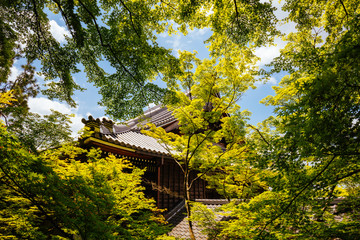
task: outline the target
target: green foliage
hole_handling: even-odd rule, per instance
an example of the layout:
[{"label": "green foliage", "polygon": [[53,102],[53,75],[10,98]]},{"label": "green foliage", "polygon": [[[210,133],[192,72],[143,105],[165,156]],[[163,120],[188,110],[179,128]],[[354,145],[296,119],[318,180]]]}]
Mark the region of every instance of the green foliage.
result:
[{"label": "green foliage", "polygon": [[15,32],[11,29],[12,28],[5,23],[4,23],[2,19],[0,19],[0,67],[1,65],[0,72],[0,82],[6,82],[7,79],[10,74],[10,69],[13,63],[13,60],[15,56],[15,52],[13,50],[15,47],[16,36]]},{"label": "green foliage", "polygon": [[21,67],[25,70],[13,80],[8,80],[4,82],[0,82],[0,93],[4,96],[9,96],[10,93],[13,100],[2,102],[0,107],[0,116],[4,119],[9,131],[13,132],[26,147],[33,152],[53,147],[58,147],[61,143],[71,141],[70,120],[71,115],[65,114],[55,111],[48,115],[41,117],[40,115],[29,112],[28,105],[28,101],[30,97],[34,97],[38,94],[39,88],[34,77],[34,73],[35,69],[29,63]]},{"label": "green foliage", "polygon": [[0,107],[1,109],[6,107],[7,106],[12,105],[12,103],[16,101],[16,100],[13,95],[13,92],[11,91],[6,91],[8,92],[0,93]]},{"label": "green foliage", "polygon": [[193,202],[192,205],[192,212],[191,219],[192,221],[197,223],[200,228],[202,229],[202,233],[210,239],[217,240],[222,238],[218,236],[221,231],[221,229],[219,221],[217,221],[217,218],[220,218],[222,213],[217,212],[213,212],[217,210],[215,209],[208,209],[207,206],[206,206],[201,203],[197,202]]},{"label": "green foliage", "polygon": [[[268,119],[257,126],[249,126],[245,144],[241,146],[246,153],[242,155],[241,164],[234,164],[224,167],[219,166],[219,171],[207,178],[212,186],[217,187],[218,191],[228,198],[238,198],[222,209],[231,219],[220,224],[221,231],[217,236],[221,238],[240,239],[360,239],[358,211],[359,192],[358,192],[360,168],[359,161],[359,77],[359,1],[294,1],[290,0],[285,2],[283,9],[289,11],[288,21],[293,21],[296,25],[297,32],[291,33],[284,37],[287,43],[281,54],[272,64],[273,68],[269,74],[286,70],[290,75],[284,77],[278,86],[274,87],[275,95],[267,97],[263,102],[275,106],[277,115]],[[206,225],[206,217],[198,220]],[[242,186],[247,186],[249,191],[242,191]],[[334,206],[334,200],[343,199]]]},{"label": "green foliage", "polygon": [[[258,1],[107,1],[17,0],[0,2],[0,78],[3,94],[16,85],[15,94],[20,113],[26,113],[26,100],[37,93],[31,65],[35,60],[40,60],[48,88],[43,90],[49,97],[64,100],[73,105],[72,94],[79,87],[72,77],[79,63],[83,65],[90,81],[99,87],[108,113],[118,119],[138,115],[147,104],[166,100],[179,122],[180,136],[151,126],[147,134],[160,140],[182,167],[186,181],[185,192],[189,193],[193,182],[188,178],[190,172],[197,171],[226,198],[238,198],[223,209],[231,219],[219,225],[207,220],[211,213],[191,217],[190,196],[185,196],[190,222],[195,219],[211,227],[216,225],[216,237],[236,239],[360,239],[358,206],[359,188],[359,132],[360,128],[359,89],[359,28],[359,0],[328,1],[308,0],[303,1],[287,0],[282,8],[290,13],[285,20],[295,22],[297,31],[284,37],[287,44],[272,64],[273,68],[269,74],[284,71],[289,73],[274,89],[276,95],[267,97],[263,102],[276,107],[275,116],[256,126],[245,127],[247,112],[242,112],[235,103],[244,91],[251,87],[259,74],[253,48],[269,44],[278,33],[275,27],[276,21],[271,4]],[[76,161],[76,149],[63,151],[70,155],[45,155],[53,160],[45,164],[46,159],[33,156],[18,146],[9,151],[2,150],[7,168],[16,181],[3,180],[4,192],[11,197],[4,201],[11,214],[2,213],[2,220],[14,234],[28,234],[24,238],[40,238],[45,235],[42,227],[53,219],[59,226],[52,229],[51,234],[62,236],[69,234],[100,236],[100,232],[112,233],[104,228],[123,229],[122,236],[145,236],[143,224],[151,218],[142,211],[140,215],[123,215],[124,209],[116,210],[116,216],[126,216],[124,221],[108,219],[105,226],[94,213],[98,206],[107,206],[112,203],[106,196],[99,202],[92,197],[100,193],[117,201],[110,189],[117,189],[110,180],[115,178],[107,167],[96,156],[95,152],[88,153],[88,164]],[[156,33],[183,34],[194,28],[209,28],[213,33],[207,41],[211,59],[201,61],[190,52],[182,52],[178,59],[156,43]],[[46,8],[63,17],[70,35],[65,43],[59,43],[51,36]],[[59,203],[63,201],[44,197],[47,191],[60,191],[59,186],[66,191],[71,188],[80,192],[75,198],[68,198],[69,206],[58,204],[59,213],[46,202]],[[17,54],[28,59],[23,78],[9,84],[7,79]],[[150,82],[159,76],[167,83],[168,89],[162,89]],[[106,73],[99,63],[105,59],[114,70]],[[40,194],[41,198],[33,200],[20,189]],[[334,211],[330,203],[338,197],[345,197]],[[62,207],[70,209],[76,220],[69,220]],[[57,189],[45,188],[43,182],[50,181]],[[2,116],[17,115],[9,106],[9,114],[2,110]],[[92,211],[85,210],[85,199],[89,199]],[[76,221],[86,214],[91,216],[85,221]],[[79,212],[74,210],[74,199],[78,201]],[[97,178],[110,181],[102,186]],[[99,175],[93,173],[90,166],[99,171]],[[44,205],[44,214],[36,201]],[[19,43],[27,45],[21,52]],[[61,192],[57,197],[70,196]],[[5,134],[2,139],[14,139]],[[78,188],[86,183],[89,188]],[[89,230],[89,223],[96,227]],[[17,165],[17,159],[25,159]],[[186,89],[187,95],[179,90]],[[120,221],[120,226],[112,223]],[[210,227],[206,233],[212,234]]]},{"label": "green foliage", "polygon": [[153,239],[165,233],[166,229],[160,225],[165,221],[156,208],[153,201],[144,197],[140,184],[143,171],[132,167],[129,163],[122,159],[118,159],[111,155],[105,158],[101,158],[101,151],[93,149],[88,151],[77,147],[71,144],[52,150],[45,151],[39,156],[30,153],[22,147],[17,138],[7,132],[5,127],[1,124],[0,145],[0,180],[1,188],[0,233],[2,238],[54,239]]},{"label": "green foliage", "polygon": [[71,115],[65,114],[52,110],[51,114],[41,117],[39,114],[31,113],[26,114],[25,116],[21,115],[16,118],[12,119],[12,124],[8,128],[8,130],[14,133],[23,144],[25,146],[30,150],[35,153],[39,151],[51,148],[58,147],[63,143],[72,141],[70,125],[71,121]]},{"label": "green foliage", "polygon": [[[281,119],[281,126],[287,139],[296,139],[297,150],[302,156],[323,155],[328,154],[346,157],[347,163],[355,161],[351,157],[358,154],[358,142],[357,135],[359,131],[359,95],[358,90],[359,80],[357,76],[359,72],[359,45],[360,39],[359,30],[358,1],[330,2],[306,1],[300,4],[290,1],[283,8],[290,10],[289,19],[297,23],[298,32],[289,34],[286,38],[289,42],[283,50],[281,55],[274,63],[275,71],[288,70],[291,74],[283,79],[279,87],[275,88],[276,96],[268,98],[264,101],[277,107],[277,112]],[[305,8],[303,15],[299,14]]]},{"label": "green foliage", "polygon": [[[48,0],[5,0],[0,3],[1,48],[2,56],[0,60],[2,75],[1,82],[5,83],[16,54],[27,59],[29,64],[33,64],[35,60],[40,60],[42,67],[41,72],[47,83],[41,91],[52,99],[56,98],[75,106],[72,96],[75,90],[82,90],[71,75],[76,73],[80,63],[84,68],[89,82],[100,88],[100,92],[103,97],[100,103],[105,106],[108,114],[116,118],[125,118],[137,116],[142,112],[143,107],[153,102],[159,102],[171,96],[170,91],[177,87],[176,79],[181,71],[179,60],[170,54],[171,50],[158,46],[156,34],[165,33],[173,34],[179,32],[186,34],[189,29],[197,29],[209,28],[214,34],[206,41],[214,58],[236,59],[252,53],[253,47],[269,43],[278,32],[275,27],[276,19],[273,13],[274,9],[271,5],[257,0],[249,2],[239,1],[155,1],[145,0],[98,1],[82,0],[78,1]],[[49,10],[63,18],[70,36],[66,36],[66,42],[59,43],[50,32]],[[166,83],[169,89],[163,89],[150,82],[159,77]],[[101,64],[103,60],[113,69],[106,72]],[[248,49],[242,51],[239,46]],[[25,45],[23,50],[19,44]]]},{"label": "green foliage", "polygon": [[[360,239],[358,214],[357,209],[359,177],[359,115],[359,61],[358,54],[360,38],[358,13],[359,9],[359,1],[286,1],[283,9],[289,11],[288,20],[296,23],[297,32],[288,34],[284,39],[288,41],[280,56],[272,64],[274,68],[272,72],[288,71],[289,75],[284,77],[278,86],[274,87],[276,95],[268,97],[262,101],[276,107],[276,116],[253,129],[248,141],[256,154],[250,157],[251,165],[270,174],[261,176],[261,180],[269,189],[254,198],[239,204],[235,203],[225,208],[234,219],[224,223],[222,235],[232,238],[255,239]],[[344,197],[336,208],[331,203],[340,197]]]},{"label": "green foliage", "polygon": [[[183,165],[189,170],[204,170],[208,171],[220,165],[224,160],[228,165],[232,155],[231,150],[237,153],[241,152],[240,146],[245,134],[244,127],[244,122],[247,112],[240,112],[239,108],[235,103],[246,89],[251,85],[254,80],[251,75],[242,72],[235,66],[224,60],[216,64],[215,61],[207,60],[201,61],[187,52],[182,52],[180,58],[181,59],[186,59],[184,65],[192,67],[191,60],[197,65],[195,74],[184,73],[185,78],[180,78],[184,88],[189,87],[187,95],[179,90],[176,94],[180,101],[168,106],[179,122],[180,135],[170,133],[166,133],[164,129],[150,125],[151,131],[145,131],[144,133],[156,138],[165,145],[176,161]],[[228,151],[223,151],[226,142]],[[184,58],[184,54],[189,57]]]},{"label": "green foliage", "polygon": [[[253,86],[258,70],[253,64],[258,60],[253,53],[254,47],[271,42],[273,37],[278,33],[275,28],[276,21],[270,4],[257,1],[248,2],[238,1],[173,1],[169,2],[157,1],[108,1],[18,0],[14,1],[4,0],[0,5],[1,42],[0,48],[4,53],[4,58],[0,59],[1,70],[5,75],[0,81],[6,85],[3,92],[7,91],[9,71],[16,57],[22,57],[27,59],[26,71],[27,75],[19,79],[21,83],[17,97],[20,108],[16,112],[14,107],[4,114],[12,120],[22,120],[10,125],[28,147],[33,150],[53,146],[66,139],[67,126],[62,133],[55,124],[49,133],[57,137],[48,141],[47,135],[43,132],[44,137],[37,138],[39,130],[51,125],[46,119],[56,119],[61,124],[68,124],[67,116],[54,113],[40,120],[37,115],[27,114],[27,98],[37,94],[39,90],[33,77],[34,70],[31,66],[36,60],[40,60],[42,67],[40,71],[47,83],[40,90],[51,99],[57,98],[75,107],[75,103],[72,97],[75,90],[82,90],[71,76],[78,71],[79,63],[83,66],[90,82],[99,88],[103,98],[100,103],[107,107],[106,112],[116,118],[125,118],[138,115],[146,105],[153,102],[170,101],[175,115],[180,121],[180,130],[186,135],[178,138],[174,135],[166,135],[165,143],[169,143],[169,139],[177,138],[174,148],[180,153],[175,159],[186,166],[183,174],[187,176],[190,171],[199,170],[205,173],[215,170],[217,163],[228,165],[235,161],[232,155],[241,153],[235,149],[241,144],[244,133],[244,116],[234,104],[245,90]],[[207,41],[211,54],[212,60],[199,61],[193,54],[182,53],[179,60],[170,54],[170,50],[159,47],[156,41],[156,34],[167,32],[171,34],[178,32],[186,34],[188,29],[209,27],[213,34]],[[74,233],[83,237],[88,235],[95,236],[104,229],[95,217],[90,219],[94,232],[87,233],[88,223],[76,223],[78,227],[74,228],[64,211],[55,211],[47,204],[48,216],[65,225],[56,227],[57,234],[63,236]],[[66,37],[66,42],[59,43],[50,32],[49,11],[62,16],[70,35]],[[39,178],[36,188],[42,188],[43,179],[59,179],[60,183],[53,182],[49,185],[66,184],[74,188],[70,179],[79,179],[90,186],[94,183],[76,175],[68,177],[70,182],[63,183],[60,173],[50,175],[58,178],[48,177],[48,171],[55,171],[57,167],[44,164],[45,173],[34,171]],[[160,76],[167,85],[169,89],[162,89],[150,82]],[[105,72],[100,63],[104,60],[113,68],[110,72]],[[190,91],[190,98],[180,92],[177,79],[182,87]],[[191,74],[193,62],[197,67],[196,72]],[[84,202],[80,197],[78,206],[82,209]],[[191,188],[192,183],[187,181],[186,192]],[[228,151],[223,152],[224,143],[228,143]],[[20,126],[26,126],[26,131],[19,131]],[[80,210],[79,214],[90,214],[85,210]],[[207,150],[215,154],[211,156],[205,154]],[[14,161],[17,157],[9,156],[8,160]],[[47,217],[39,222],[51,221]],[[172,25],[178,25],[175,30]],[[14,87],[17,83],[10,83]]]},{"label": "green foliage", "polygon": [[[213,173],[203,177],[208,181],[208,183],[210,188],[216,189],[219,194],[228,199],[249,199],[259,194],[268,189],[268,183],[262,179],[265,177],[272,173],[271,172],[253,167],[247,159],[249,153],[245,154],[243,152],[240,156],[241,160],[237,162],[227,166],[218,167]],[[249,151],[248,147],[242,147],[242,151]]]},{"label": "green foliage", "polygon": [[16,100],[11,105],[7,105],[1,106],[0,114],[5,121],[7,125],[13,124],[20,115],[26,115],[28,112],[28,101],[29,97],[36,97],[37,93],[38,93],[39,87],[36,82],[34,75],[35,68],[28,64],[22,66],[23,72],[19,75],[13,80],[8,79],[4,79],[4,81],[0,81],[0,92],[3,93],[11,92],[13,96]]},{"label": "green foliage", "polygon": [[[183,73],[179,78],[182,87],[187,90],[187,94],[181,91],[176,92],[179,101],[167,106],[172,111],[174,116],[178,121],[180,134],[168,133],[161,127],[157,128],[153,124],[149,124],[150,129],[144,133],[159,140],[174,158],[176,162],[180,165],[183,172],[185,181],[184,188],[187,212],[189,219],[189,231],[192,233],[192,217],[190,191],[194,182],[200,178],[211,178],[218,174],[219,170],[243,165],[242,159],[247,154],[244,149],[245,123],[248,112],[241,112],[236,102],[240,97],[254,82],[254,76],[238,66],[251,66],[252,58],[222,59],[218,61],[206,59],[202,61],[196,58],[194,54],[185,51],[180,53],[180,58],[182,62],[181,68]],[[189,177],[191,172],[199,172],[198,176],[194,180]],[[194,68],[196,69],[194,73],[190,72]],[[196,237],[192,234],[192,239]]]}]

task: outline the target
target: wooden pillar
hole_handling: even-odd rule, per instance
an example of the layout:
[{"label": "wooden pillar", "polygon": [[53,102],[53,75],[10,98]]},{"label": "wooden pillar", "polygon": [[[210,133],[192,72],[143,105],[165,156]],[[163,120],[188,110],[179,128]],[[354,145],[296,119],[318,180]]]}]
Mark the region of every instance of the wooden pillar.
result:
[{"label": "wooden pillar", "polygon": [[159,208],[161,207],[160,202],[162,200],[163,200],[161,193],[161,189],[162,183],[161,181],[162,177],[162,173],[161,169],[164,163],[164,158],[162,155],[160,163],[158,163],[157,172],[157,190],[158,188],[157,193],[157,207]]},{"label": "wooden pillar", "polygon": [[157,187],[156,185],[157,191],[157,207],[160,208],[160,193],[159,189],[161,177],[161,163],[160,161],[157,165]]}]

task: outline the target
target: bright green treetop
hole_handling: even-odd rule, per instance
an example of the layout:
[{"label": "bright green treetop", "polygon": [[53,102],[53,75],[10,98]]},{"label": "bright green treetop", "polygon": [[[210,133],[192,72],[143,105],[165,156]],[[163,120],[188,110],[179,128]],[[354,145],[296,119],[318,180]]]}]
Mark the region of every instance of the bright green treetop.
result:
[{"label": "bright green treetop", "polygon": [[[284,37],[288,44],[281,50],[281,55],[271,64],[274,68],[272,72],[286,71],[290,74],[285,76],[278,86],[274,87],[275,95],[262,100],[267,104],[275,106],[276,117],[269,120],[259,127],[261,135],[255,131],[250,138],[257,153],[253,159],[253,165],[272,173],[262,178],[271,190],[259,195],[247,203],[243,203],[226,209],[233,212],[234,221],[225,222],[223,235],[248,239],[330,239],[334,238],[347,239],[359,239],[358,205],[355,201],[359,195],[359,118],[360,114],[359,101],[359,42],[359,1],[286,1],[282,9],[290,11],[287,20],[295,22],[297,31]],[[345,197],[335,210],[332,206],[333,200],[341,197]]]},{"label": "bright green treetop", "polygon": [[46,151],[38,155],[30,153],[14,135],[7,132],[5,126],[1,123],[0,147],[0,238],[49,239],[153,239],[166,233],[167,229],[163,227],[164,219],[156,207],[153,200],[145,198],[141,181],[141,177],[144,171],[133,167],[125,159],[118,159],[111,155],[105,158],[101,158],[101,151],[93,149],[88,151],[70,144],[64,145],[60,148]]}]

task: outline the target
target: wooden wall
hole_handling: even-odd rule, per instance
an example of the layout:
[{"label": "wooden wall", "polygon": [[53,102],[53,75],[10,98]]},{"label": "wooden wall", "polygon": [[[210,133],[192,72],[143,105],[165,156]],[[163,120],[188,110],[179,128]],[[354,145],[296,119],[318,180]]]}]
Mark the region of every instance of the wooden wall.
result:
[{"label": "wooden wall", "polygon": [[[160,171],[160,177],[158,180],[160,186],[159,190],[157,203],[159,208],[170,210],[174,207],[183,199],[184,195],[184,177],[182,172],[179,166],[173,161],[170,160],[165,162],[162,165],[158,166],[158,174]],[[197,199],[202,199],[206,198],[206,185],[205,181],[201,179],[197,179],[194,183],[191,191],[190,196],[192,200]],[[197,176],[195,173],[190,176],[192,179]]]},{"label": "wooden wall", "polygon": [[[178,204],[184,198],[184,177],[180,168],[174,160],[167,158],[164,162],[164,159],[160,157],[136,154],[137,153],[129,153],[125,151],[121,151],[104,146],[98,146],[103,150],[103,154],[107,155],[107,154],[111,153],[118,157],[125,157],[137,167],[147,169],[143,177],[143,184],[145,188],[145,196],[149,198],[154,198],[159,208],[170,210]],[[206,181],[199,179],[194,182],[190,196],[191,200],[200,199],[213,198],[213,191],[206,190]],[[196,173],[194,173],[189,177],[193,178],[196,177]]]}]

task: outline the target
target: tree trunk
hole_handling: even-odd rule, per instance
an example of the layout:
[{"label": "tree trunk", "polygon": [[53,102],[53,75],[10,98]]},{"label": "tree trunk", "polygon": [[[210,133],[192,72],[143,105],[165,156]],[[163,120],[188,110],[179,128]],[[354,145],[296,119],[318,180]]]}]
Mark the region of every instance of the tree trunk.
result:
[{"label": "tree trunk", "polygon": [[184,181],[185,195],[185,205],[187,213],[189,229],[189,232],[191,240],[196,240],[193,230],[193,227],[191,219],[190,220],[191,214],[190,196],[190,190],[188,182],[189,182],[189,173],[186,173],[184,177]]}]

